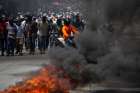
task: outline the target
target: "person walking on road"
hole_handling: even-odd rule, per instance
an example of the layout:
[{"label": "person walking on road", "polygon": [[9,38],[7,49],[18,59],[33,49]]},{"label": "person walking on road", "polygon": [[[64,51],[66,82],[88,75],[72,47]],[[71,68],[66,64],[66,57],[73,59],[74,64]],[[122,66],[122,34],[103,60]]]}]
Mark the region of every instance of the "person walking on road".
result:
[{"label": "person walking on road", "polygon": [[48,26],[47,19],[44,15],[44,17],[42,17],[42,22],[38,24],[40,25],[38,25],[39,31],[39,46],[40,52],[41,54],[45,54],[45,50],[46,50],[48,46],[49,33]]}]

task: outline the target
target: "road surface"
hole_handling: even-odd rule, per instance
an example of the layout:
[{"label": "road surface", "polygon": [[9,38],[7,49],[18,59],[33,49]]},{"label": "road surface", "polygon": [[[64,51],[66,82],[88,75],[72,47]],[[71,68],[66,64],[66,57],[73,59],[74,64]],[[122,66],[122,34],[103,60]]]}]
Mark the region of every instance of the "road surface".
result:
[{"label": "road surface", "polygon": [[6,88],[10,85],[16,84],[15,83],[23,80],[26,76],[26,74],[33,72],[40,69],[43,66],[41,65],[48,64],[49,64],[49,61],[47,59],[47,55],[36,55],[32,56],[22,56],[6,57],[0,57],[0,89],[2,89]]}]

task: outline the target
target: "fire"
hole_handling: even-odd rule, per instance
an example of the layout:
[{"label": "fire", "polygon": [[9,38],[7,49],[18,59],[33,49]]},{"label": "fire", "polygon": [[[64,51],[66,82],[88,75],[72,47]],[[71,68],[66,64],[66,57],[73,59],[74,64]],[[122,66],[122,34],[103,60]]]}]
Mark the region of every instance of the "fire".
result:
[{"label": "fire", "polygon": [[70,80],[63,70],[61,69],[59,69],[54,66],[48,66],[44,68],[39,71],[37,75],[31,77],[31,78],[20,83],[18,83],[14,86],[12,86],[2,91],[0,91],[0,93],[69,93],[69,91],[71,87]]}]

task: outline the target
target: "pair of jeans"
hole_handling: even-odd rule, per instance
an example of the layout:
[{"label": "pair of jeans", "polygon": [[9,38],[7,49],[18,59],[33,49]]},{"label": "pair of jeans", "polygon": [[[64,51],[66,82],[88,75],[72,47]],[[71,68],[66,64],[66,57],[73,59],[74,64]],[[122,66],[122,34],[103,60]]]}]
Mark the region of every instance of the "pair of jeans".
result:
[{"label": "pair of jeans", "polygon": [[35,48],[36,46],[35,41],[36,43],[36,38],[33,34],[31,37],[28,37],[28,43],[30,50],[30,52],[35,52]]},{"label": "pair of jeans", "polygon": [[39,39],[39,49],[42,50],[42,48],[45,52],[45,50],[48,46],[48,37],[46,36],[40,36]]},{"label": "pair of jeans", "polygon": [[14,51],[16,44],[16,40],[12,38],[8,38],[7,53],[9,55],[10,54],[14,55]]},{"label": "pair of jeans", "polygon": [[0,39],[0,43],[1,55],[4,55],[5,47],[5,40],[4,39]]},{"label": "pair of jeans", "polygon": [[66,45],[69,47],[76,47],[74,40],[74,37],[69,37],[66,41]]}]

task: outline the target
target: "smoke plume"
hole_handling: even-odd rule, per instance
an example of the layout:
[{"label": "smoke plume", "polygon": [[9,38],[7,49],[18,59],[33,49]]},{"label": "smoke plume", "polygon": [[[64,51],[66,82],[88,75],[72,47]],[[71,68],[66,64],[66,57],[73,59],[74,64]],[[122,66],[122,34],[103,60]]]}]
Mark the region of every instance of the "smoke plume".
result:
[{"label": "smoke plume", "polygon": [[89,24],[87,28],[90,30],[85,30],[85,31],[81,36],[81,51],[91,62],[97,60],[98,64],[97,64],[95,69],[97,74],[101,77],[103,77],[109,80],[113,78],[122,79],[128,82],[134,83],[138,82],[140,77],[138,74],[140,70],[139,69],[140,65],[139,64],[139,50],[140,44],[139,33],[139,29],[138,25],[140,24],[140,18],[138,17],[140,12],[140,8],[139,7],[140,1],[136,0],[91,0],[85,4],[87,4],[87,9],[92,12],[90,12],[86,13],[89,20],[88,19]]},{"label": "smoke plume", "polygon": [[[54,59],[60,59],[62,63],[61,66],[64,62],[64,67],[69,68],[71,62],[74,63],[76,58],[76,63],[82,63],[82,62],[86,63],[82,69],[83,71],[84,67],[89,69],[82,72],[86,73],[90,70],[98,77],[103,80],[114,80],[112,79],[122,80],[122,81],[136,84],[136,82],[139,86],[140,75],[138,75],[140,70],[140,65],[139,63],[140,59],[139,55],[140,49],[139,50],[140,44],[139,33],[140,17],[139,19],[140,11],[140,1],[138,0],[86,0],[82,0],[83,4],[81,8],[83,13],[87,16],[87,23],[85,31],[81,34],[80,39],[80,47],[79,51],[75,50],[74,51],[70,49],[70,50],[65,49],[57,50],[53,53],[53,57],[55,55]],[[66,64],[70,64],[68,66]],[[60,54],[63,53],[63,55]],[[74,56],[69,56],[72,55]]]}]

